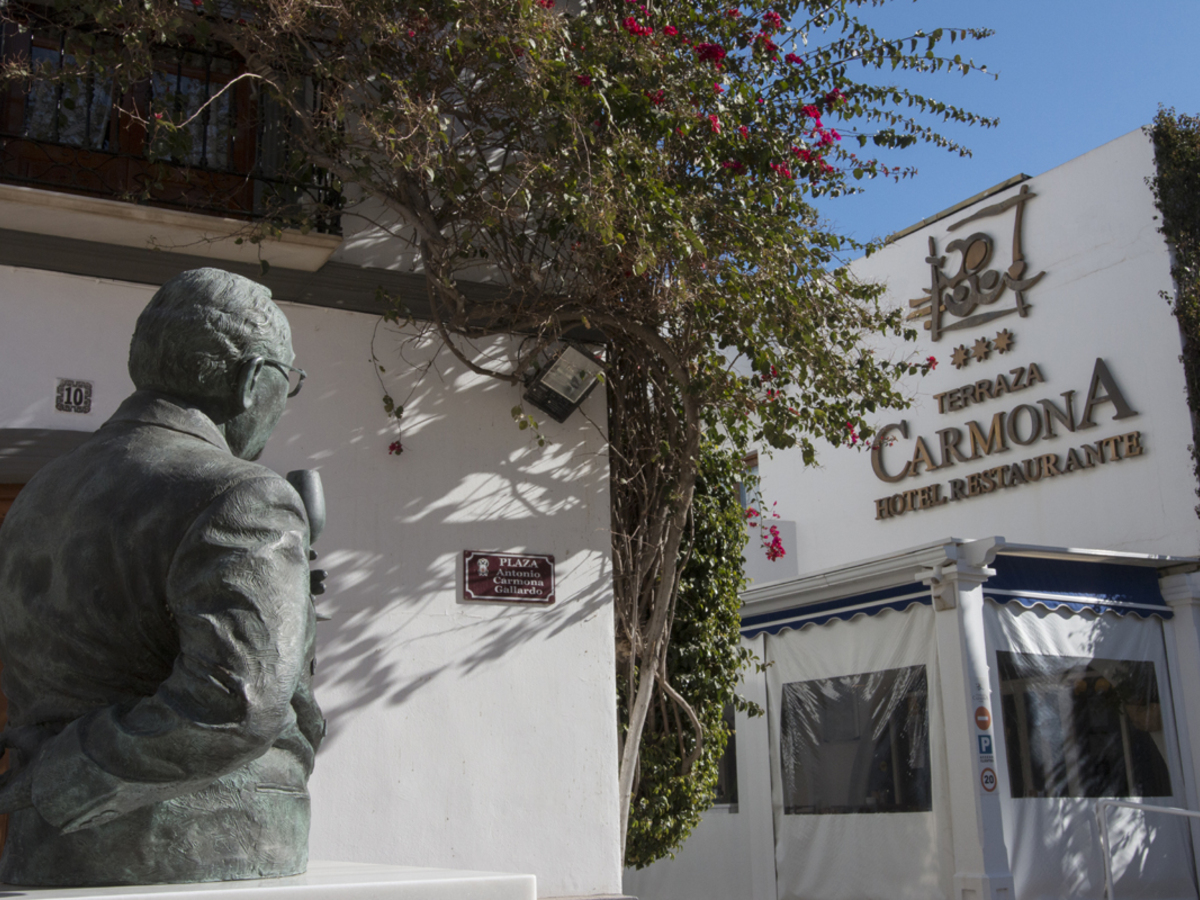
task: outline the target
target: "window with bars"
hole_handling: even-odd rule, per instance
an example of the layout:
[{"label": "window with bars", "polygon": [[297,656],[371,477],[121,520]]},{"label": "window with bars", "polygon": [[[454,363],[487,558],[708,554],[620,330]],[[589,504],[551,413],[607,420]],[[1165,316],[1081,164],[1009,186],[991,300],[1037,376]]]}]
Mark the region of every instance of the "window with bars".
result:
[{"label": "window with bars", "polygon": [[[153,74],[119,95],[114,79],[88,65],[91,51],[86,43],[65,32],[24,31],[7,24],[0,33],[0,59],[27,58],[36,76],[27,83],[11,85],[0,101],[0,181],[236,216],[316,214],[312,225],[319,231],[337,231],[340,194],[337,182],[313,165],[296,168],[289,123],[280,106],[254,91],[249,81],[237,78],[245,69],[235,54],[163,47]],[[181,136],[154,124],[163,118],[186,123]],[[75,68],[85,73],[75,80],[54,82],[50,77]],[[306,102],[316,103],[316,91],[310,90]]]}]

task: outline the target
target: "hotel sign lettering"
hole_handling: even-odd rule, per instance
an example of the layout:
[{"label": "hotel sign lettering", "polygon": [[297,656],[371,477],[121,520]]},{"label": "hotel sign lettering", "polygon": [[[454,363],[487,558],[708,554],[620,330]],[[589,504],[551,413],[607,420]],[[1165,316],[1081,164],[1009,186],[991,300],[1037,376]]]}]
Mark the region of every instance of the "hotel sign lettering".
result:
[{"label": "hotel sign lettering", "polygon": [[[983,415],[962,425],[938,429],[933,436],[915,436],[909,459],[900,466],[888,458],[905,452],[895,445],[910,438],[907,420],[888,425],[880,430],[871,448],[871,464],[877,479],[893,484],[928,473],[971,463],[1041,441],[1098,427],[1097,414],[1111,410],[1113,422],[1137,416],[1103,359],[1097,358],[1086,394],[1080,398],[1075,389],[1060,393],[1061,400],[1044,397],[994,412],[990,419]],[[991,466],[945,482],[901,491],[875,501],[877,521],[930,508],[1141,455],[1144,451],[1142,432],[1132,430],[1069,448],[1066,453],[1040,453],[1018,461]],[[988,379],[934,396],[941,414],[983,404],[1046,382],[1041,366],[1033,363],[992,379]]]}]

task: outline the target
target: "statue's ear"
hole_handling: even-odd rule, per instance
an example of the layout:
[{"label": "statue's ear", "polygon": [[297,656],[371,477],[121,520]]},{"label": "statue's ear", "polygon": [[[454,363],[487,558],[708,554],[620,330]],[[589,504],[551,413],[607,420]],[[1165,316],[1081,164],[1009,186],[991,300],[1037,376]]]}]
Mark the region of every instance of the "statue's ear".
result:
[{"label": "statue's ear", "polygon": [[243,362],[238,372],[237,383],[236,403],[242,411],[250,408],[253,402],[253,395],[256,384],[264,365],[264,359],[258,355]]}]

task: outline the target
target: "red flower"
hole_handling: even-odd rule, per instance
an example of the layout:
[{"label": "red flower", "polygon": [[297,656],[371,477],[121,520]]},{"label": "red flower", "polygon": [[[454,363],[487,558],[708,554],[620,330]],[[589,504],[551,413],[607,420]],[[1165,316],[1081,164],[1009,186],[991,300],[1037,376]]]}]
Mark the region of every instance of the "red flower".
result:
[{"label": "red flower", "polygon": [[817,106],[810,104],[802,107],[801,112],[808,117],[817,121],[817,127],[820,127],[820,111]]},{"label": "red flower", "polygon": [[760,44],[763,50],[768,53],[773,54],[780,48],[772,39],[767,32],[763,31],[758,34],[755,39],[758,44]]},{"label": "red flower", "polygon": [[780,30],[783,25],[782,18],[778,12],[772,10],[765,13],[762,18],[764,25],[774,31]]},{"label": "red flower", "polygon": [[736,8],[731,8],[726,13],[727,17],[734,19],[741,17],[741,11]]},{"label": "red flower", "polygon": [[637,36],[648,36],[653,34],[653,28],[649,26],[640,25],[634,16],[628,16],[621,23],[623,28],[632,35]]},{"label": "red flower", "polygon": [[839,104],[845,101],[845,95],[838,89],[834,89],[825,95],[823,103],[827,107],[831,107]]},{"label": "red flower", "polygon": [[768,560],[774,561],[786,555],[777,526],[772,525],[769,529],[770,537],[769,542],[764,534],[763,541]]},{"label": "red flower", "polygon": [[936,357],[931,355],[927,359],[927,363],[930,370],[936,369],[938,362]]},{"label": "red flower", "polygon": [[400,440],[396,440],[388,446],[388,453],[392,455],[398,455],[402,454],[404,449]]},{"label": "red flower", "polygon": [[747,519],[751,519],[755,518],[759,515],[758,511],[752,508],[748,508],[746,511],[746,515]]},{"label": "red flower", "polygon": [[537,0],[537,4],[541,7],[547,9],[553,8],[555,4],[555,0]]},{"label": "red flower", "polygon": [[713,88],[715,93],[719,94],[724,93],[725,89],[718,83],[714,83]]},{"label": "red flower", "polygon": [[793,174],[788,167],[780,163],[771,163],[769,167],[782,177],[789,180],[793,178]]},{"label": "red flower", "polygon": [[663,89],[660,89],[652,93],[648,91],[644,93],[653,105],[658,106],[664,102],[665,97],[665,93]]},{"label": "red flower", "polygon": [[593,82],[591,77],[585,74],[575,75],[575,79],[578,84],[585,87],[590,87]]},{"label": "red flower", "polygon": [[734,160],[726,160],[721,164],[723,168],[731,170],[736,174],[740,174],[744,170],[745,166],[742,162]]},{"label": "red flower", "polygon": [[710,122],[710,128],[713,133],[720,133],[721,129],[721,125],[717,114],[710,114],[708,118]]},{"label": "red flower", "polygon": [[749,130],[747,126],[743,125],[738,128],[740,135],[744,138],[748,138],[749,134]]},{"label": "red flower", "polygon": [[667,25],[662,28],[664,34],[668,36],[675,36],[678,34],[678,30],[675,26]]},{"label": "red flower", "polygon": [[721,62],[727,54],[724,48],[717,44],[705,42],[696,45],[694,49],[700,60],[717,64]]},{"label": "red flower", "polygon": [[803,64],[803,58],[793,52],[785,55],[785,61],[791,64]]}]

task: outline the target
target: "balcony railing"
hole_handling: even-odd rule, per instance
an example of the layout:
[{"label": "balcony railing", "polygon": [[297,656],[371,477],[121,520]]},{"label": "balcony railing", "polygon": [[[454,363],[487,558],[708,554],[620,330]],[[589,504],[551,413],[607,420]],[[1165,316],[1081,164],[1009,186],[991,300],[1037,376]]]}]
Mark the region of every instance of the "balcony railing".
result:
[{"label": "balcony railing", "polygon": [[[252,219],[266,216],[306,224],[319,232],[340,233],[340,184],[321,169],[297,159],[291,125],[282,106],[252,90],[247,80],[236,81],[243,67],[236,57],[207,51],[165,50],[152,76],[118,97],[112,81],[88,67],[85,47],[76,52],[69,34],[24,32],[6,25],[0,35],[0,58],[24,57],[49,77],[11,86],[0,97],[0,181],[204,213]],[[185,140],[154,124],[164,116],[187,123]],[[86,76],[64,82],[51,79],[66,68],[87,71]],[[316,92],[310,90],[306,102],[316,104]]]}]

